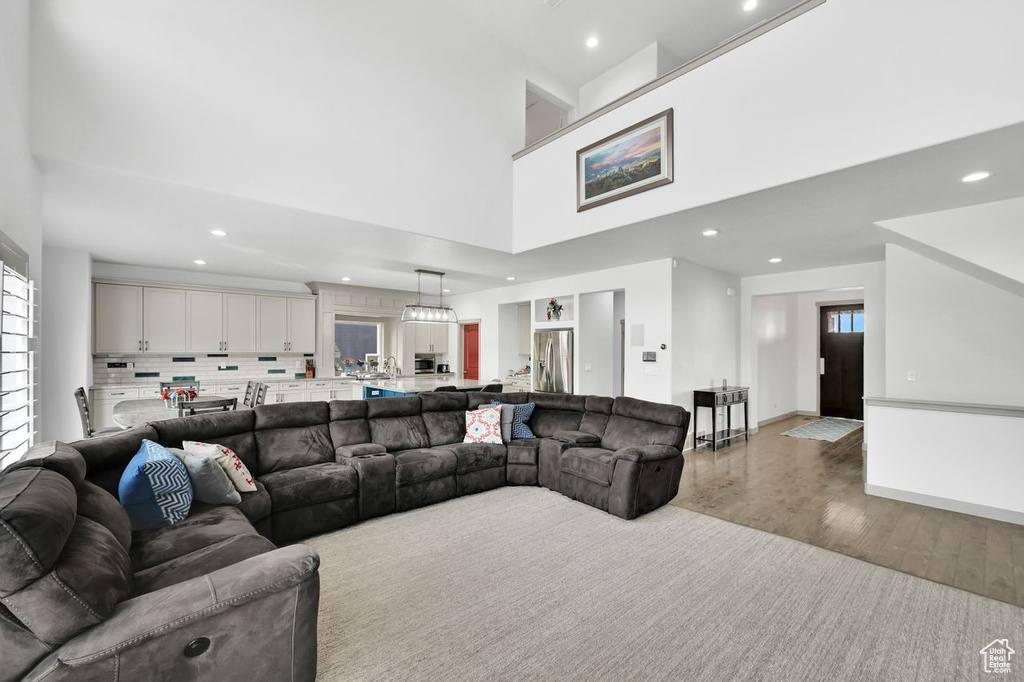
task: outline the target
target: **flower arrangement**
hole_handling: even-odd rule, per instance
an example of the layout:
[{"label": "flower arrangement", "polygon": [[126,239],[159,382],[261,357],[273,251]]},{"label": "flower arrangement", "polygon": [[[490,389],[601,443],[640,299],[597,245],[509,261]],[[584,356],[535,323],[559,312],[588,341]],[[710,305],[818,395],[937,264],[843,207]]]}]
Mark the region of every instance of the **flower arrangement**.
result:
[{"label": "flower arrangement", "polygon": [[176,408],[179,402],[189,400],[194,400],[197,396],[197,392],[193,389],[178,388],[173,390],[166,390],[161,393],[161,398],[169,407]]},{"label": "flower arrangement", "polygon": [[547,308],[547,319],[550,320],[561,320],[560,319],[564,306],[558,302],[556,298],[552,298],[549,302]]},{"label": "flower arrangement", "polygon": [[348,375],[352,370],[352,368],[356,363],[355,359],[351,358],[347,358],[344,360],[345,372]]}]

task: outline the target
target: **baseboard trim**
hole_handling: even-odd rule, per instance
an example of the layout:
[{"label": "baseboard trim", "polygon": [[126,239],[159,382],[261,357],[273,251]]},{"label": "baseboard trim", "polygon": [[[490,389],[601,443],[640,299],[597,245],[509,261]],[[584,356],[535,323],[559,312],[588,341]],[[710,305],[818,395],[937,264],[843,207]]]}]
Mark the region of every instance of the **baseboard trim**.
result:
[{"label": "baseboard trim", "polygon": [[967,502],[885,487],[871,484],[865,484],[865,493],[877,496],[946,510],[1020,525],[1024,525],[1024,513]]},{"label": "baseboard trim", "polygon": [[758,422],[758,428],[762,427],[799,415],[798,411],[792,411],[770,418]]}]

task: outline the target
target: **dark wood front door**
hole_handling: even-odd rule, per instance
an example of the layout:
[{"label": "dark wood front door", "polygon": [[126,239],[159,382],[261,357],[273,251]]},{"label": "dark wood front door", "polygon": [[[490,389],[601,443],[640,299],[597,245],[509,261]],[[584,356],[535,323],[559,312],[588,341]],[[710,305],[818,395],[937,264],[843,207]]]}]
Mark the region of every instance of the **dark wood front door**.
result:
[{"label": "dark wood front door", "polygon": [[864,336],[865,315],[862,304],[820,307],[820,357],[819,361],[820,387],[820,415],[862,420],[863,416]]},{"label": "dark wood front door", "polygon": [[467,324],[463,326],[464,333],[463,346],[463,370],[464,378],[468,380],[479,380],[479,328],[478,324]]}]

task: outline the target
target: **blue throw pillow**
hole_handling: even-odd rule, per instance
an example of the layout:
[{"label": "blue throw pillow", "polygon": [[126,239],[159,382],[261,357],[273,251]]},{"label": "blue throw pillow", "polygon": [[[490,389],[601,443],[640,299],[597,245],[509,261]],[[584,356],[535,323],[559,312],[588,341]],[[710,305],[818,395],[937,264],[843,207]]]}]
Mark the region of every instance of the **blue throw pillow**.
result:
[{"label": "blue throw pillow", "polygon": [[193,497],[193,489],[185,466],[182,461],[161,445],[149,440],[143,440],[140,450],[129,462],[120,480],[118,491],[120,501],[127,513],[135,530],[152,529],[171,525],[185,519],[189,512]]},{"label": "blue throw pillow", "polygon": [[[511,439],[532,439],[536,437],[526,422],[530,419],[534,411],[535,407],[535,403],[527,403],[523,404],[512,404],[513,412],[511,435]],[[502,403],[497,400],[492,400],[491,405],[501,405]]]}]

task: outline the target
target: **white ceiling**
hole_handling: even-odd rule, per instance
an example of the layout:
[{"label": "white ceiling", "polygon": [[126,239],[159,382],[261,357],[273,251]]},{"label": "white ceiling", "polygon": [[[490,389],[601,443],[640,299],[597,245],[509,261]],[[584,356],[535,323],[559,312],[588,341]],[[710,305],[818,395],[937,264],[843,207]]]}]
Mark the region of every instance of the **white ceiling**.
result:
[{"label": "white ceiling", "polygon": [[[488,34],[507,44],[513,45],[576,89],[656,41],[666,48],[682,63],[700,55],[735,35],[798,4],[800,0],[759,0],[758,6],[750,12],[742,10],[743,0],[644,0],[640,2],[624,2],[620,0],[565,0],[552,11],[539,0],[440,0],[436,3],[470,20]],[[596,49],[587,48],[585,44],[589,36],[596,36],[600,42]]]},{"label": "white ceiling", "polygon": [[[385,228],[376,228],[344,219],[106,171],[44,159],[46,241],[89,251],[100,261],[175,269],[202,269],[190,264],[195,257],[207,260],[207,271],[288,281],[338,281],[346,275],[354,285],[414,290],[417,266],[446,271],[453,294],[504,286],[509,275],[521,283],[674,256],[742,276],[881,260],[884,256],[885,231],[874,225],[878,221],[1004,199],[1024,194],[1024,128],[1023,124],[672,215],[515,255]],[[959,177],[976,168],[988,168],[994,175],[982,183],[964,184]],[[712,227],[721,231],[717,237],[705,238],[699,232]],[[230,233],[219,239],[208,233],[218,227]],[[768,264],[769,256],[783,257],[783,264]]]}]

